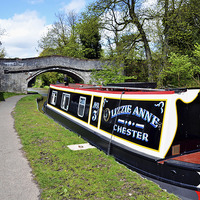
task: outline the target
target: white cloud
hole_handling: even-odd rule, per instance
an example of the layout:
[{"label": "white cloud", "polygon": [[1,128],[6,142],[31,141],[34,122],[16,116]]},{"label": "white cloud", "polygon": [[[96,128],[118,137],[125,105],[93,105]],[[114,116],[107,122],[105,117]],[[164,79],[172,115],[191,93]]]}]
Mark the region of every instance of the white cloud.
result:
[{"label": "white cloud", "polygon": [[43,34],[45,30],[45,19],[43,18],[39,18],[36,11],[27,11],[21,14],[15,14],[12,18],[6,19],[0,19],[0,23],[1,27],[2,28],[6,30],[6,34],[4,36],[3,35],[1,40],[6,51],[7,55],[7,57],[14,57],[25,58],[38,56],[38,54],[36,50],[38,46],[38,42]]},{"label": "white cloud", "polygon": [[157,3],[157,0],[146,0],[144,1],[142,6],[144,7],[142,8],[154,8]]},{"label": "white cloud", "polygon": [[64,10],[66,12],[74,10],[74,11],[78,13],[79,12],[84,8],[85,8],[86,4],[85,0],[73,0],[68,4],[63,6],[62,10]]}]

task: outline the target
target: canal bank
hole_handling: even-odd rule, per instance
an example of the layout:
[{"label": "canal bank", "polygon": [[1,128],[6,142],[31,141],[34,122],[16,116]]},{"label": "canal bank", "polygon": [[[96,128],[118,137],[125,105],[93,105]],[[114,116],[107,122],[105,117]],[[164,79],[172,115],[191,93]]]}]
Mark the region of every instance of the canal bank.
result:
[{"label": "canal bank", "polygon": [[22,147],[20,140],[17,133],[14,128],[14,120],[11,113],[12,113],[14,108],[16,104],[23,96],[15,96],[9,98],[2,102],[0,102],[0,150],[0,195],[1,199],[8,200],[35,200],[39,199],[40,192],[36,184],[33,179],[30,166],[21,149]]}]

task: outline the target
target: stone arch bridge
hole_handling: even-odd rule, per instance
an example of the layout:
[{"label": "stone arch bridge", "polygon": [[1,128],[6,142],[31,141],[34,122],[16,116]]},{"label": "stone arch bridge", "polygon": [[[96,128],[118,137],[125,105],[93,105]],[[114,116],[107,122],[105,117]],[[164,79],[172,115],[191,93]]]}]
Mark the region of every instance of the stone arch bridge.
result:
[{"label": "stone arch bridge", "polygon": [[18,92],[27,93],[28,83],[37,76],[42,73],[51,71],[55,71],[64,73],[70,76],[78,82],[82,81],[85,83],[89,83],[90,79],[90,75],[93,69],[100,70],[102,65],[101,61],[95,60],[85,60],[79,59],[60,56],[50,56],[46,57],[41,57],[21,59],[0,59],[0,91],[11,92]]}]

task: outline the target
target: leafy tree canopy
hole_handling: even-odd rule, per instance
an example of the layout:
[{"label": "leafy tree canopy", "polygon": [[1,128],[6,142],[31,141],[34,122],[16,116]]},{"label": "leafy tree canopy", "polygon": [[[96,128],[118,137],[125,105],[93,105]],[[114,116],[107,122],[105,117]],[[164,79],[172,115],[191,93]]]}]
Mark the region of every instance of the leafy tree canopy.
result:
[{"label": "leafy tree canopy", "polygon": [[165,77],[168,82],[170,81],[170,85],[171,84],[176,87],[195,86],[200,86],[199,76],[200,72],[200,44],[197,44],[194,46],[195,50],[193,51],[194,57],[190,57],[187,55],[182,55],[177,53],[173,53],[173,51],[170,55],[169,60],[170,65],[165,69],[164,74]]},{"label": "leafy tree canopy", "polygon": [[[137,77],[137,81],[157,81],[160,86],[172,85],[177,87],[188,86],[198,84],[200,59],[199,55],[200,33],[200,0],[158,0],[154,7],[144,6],[145,0],[117,0],[98,0],[90,5],[85,13],[81,13],[79,20],[75,14],[68,16],[57,15],[58,20],[49,30],[47,35],[40,40],[40,46],[43,50],[41,55],[63,55],[72,57],[94,59],[104,58],[110,60],[110,67],[106,64],[102,71],[93,72],[93,76],[96,80],[105,84],[111,82],[120,82],[125,80],[127,75]],[[104,45],[104,51],[102,51],[102,45]]]},{"label": "leafy tree canopy", "polygon": [[187,55],[186,54],[190,55],[194,49],[195,44],[200,42],[199,33],[200,35],[200,1],[194,0],[191,0],[187,1],[180,1],[183,3],[177,8],[175,8],[169,12],[167,22],[166,22],[169,28],[168,31],[168,44],[173,48],[170,50],[183,54]]},{"label": "leafy tree canopy", "polygon": [[77,25],[77,31],[79,35],[82,46],[82,49],[84,57],[90,59],[99,59],[101,56],[101,42],[100,44],[101,37],[99,27],[100,27],[99,18],[95,16],[91,15],[89,16],[85,13],[83,13],[79,23]]},{"label": "leafy tree canopy", "polygon": [[39,42],[39,47],[43,50],[40,55],[41,56],[55,55],[59,55],[80,58],[85,58],[96,59],[100,58],[101,54],[101,46],[100,41],[101,37],[99,31],[98,18],[96,17],[85,14],[82,14],[82,18],[78,21],[78,16],[73,12],[66,14],[58,14],[56,19],[58,19],[48,31],[48,32]]}]

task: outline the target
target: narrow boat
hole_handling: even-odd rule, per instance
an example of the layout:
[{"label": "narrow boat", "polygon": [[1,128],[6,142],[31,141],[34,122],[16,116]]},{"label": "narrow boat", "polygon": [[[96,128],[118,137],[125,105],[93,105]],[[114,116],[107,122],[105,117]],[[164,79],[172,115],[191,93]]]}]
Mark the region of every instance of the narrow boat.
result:
[{"label": "narrow boat", "polygon": [[123,84],[104,86],[96,86],[76,84],[72,84],[67,86],[61,85],[51,85],[49,91],[47,103],[44,107],[45,113],[66,127],[82,136],[83,138],[109,155],[113,155],[115,159],[138,172],[155,179],[184,188],[196,191],[197,194],[200,198],[200,89],[159,89],[151,88],[146,84],[135,85]]}]

